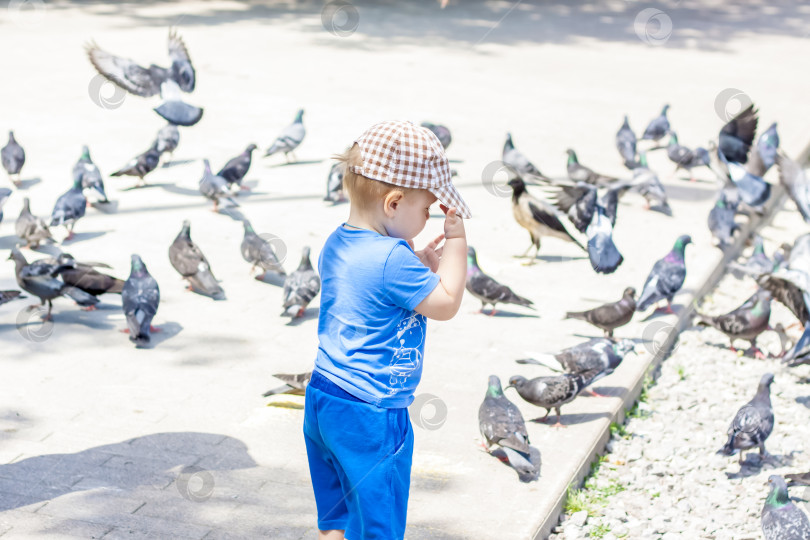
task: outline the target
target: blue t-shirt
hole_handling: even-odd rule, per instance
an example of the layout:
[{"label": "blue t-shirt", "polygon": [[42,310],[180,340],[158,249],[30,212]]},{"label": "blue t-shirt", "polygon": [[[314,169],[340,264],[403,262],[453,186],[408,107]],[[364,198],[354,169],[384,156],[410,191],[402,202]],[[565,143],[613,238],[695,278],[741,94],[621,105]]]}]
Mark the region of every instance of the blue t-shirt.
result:
[{"label": "blue t-shirt", "polygon": [[436,287],[441,278],[422,263],[405,240],[382,235],[374,231],[348,228],[341,225],[328,238],[319,256],[318,268],[322,283],[318,331],[320,343],[314,367],[336,385],[359,399],[383,408],[400,408],[409,406],[421,377],[427,318],[413,311]]}]

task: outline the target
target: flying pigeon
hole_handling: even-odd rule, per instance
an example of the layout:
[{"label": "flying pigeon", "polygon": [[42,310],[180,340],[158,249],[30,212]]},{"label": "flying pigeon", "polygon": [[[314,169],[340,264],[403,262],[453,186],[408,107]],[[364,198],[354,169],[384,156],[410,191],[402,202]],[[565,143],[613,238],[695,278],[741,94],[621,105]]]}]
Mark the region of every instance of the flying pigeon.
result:
[{"label": "flying pigeon", "polygon": [[771,185],[761,178],[746,171],[745,167],[739,163],[727,160],[722,153],[718,152],[718,156],[728,171],[727,180],[738,189],[742,202],[760,212],[763,204],[769,199],[771,191]]},{"label": "flying pigeon", "polygon": [[171,79],[161,84],[160,91],[163,103],[153,109],[160,116],[169,123],[174,125],[187,127],[192,126],[199,122],[203,115],[204,109],[187,103],[182,100],[181,91],[181,87]]},{"label": "flying pigeon", "polygon": [[532,306],[533,302],[516,294],[507,286],[501,284],[483,272],[478,265],[476,251],[472,246],[468,246],[467,255],[467,265],[466,288],[471,294],[482,302],[482,309],[478,312],[483,312],[487,304],[493,305],[490,315],[496,314],[496,303],[516,304],[534,309]]},{"label": "flying pigeon", "polygon": [[22,299],[27,297],[21,296],[21,292],[16,290],[0,290],[0,305],[2,305],[16,299]]},{"label": "flying pigeon", "polygon": [[777,155],[776,160],[780,181],[795,204],[805,222],[810,224],[810,181],[802,168],[799,164],[787,157],[781,150]]},{"label": "flying pigeon", "polygon": [[810,520],[804,512],[791,502],[785,480],[779,475],[770,475],[768,482],[770,490],[764,503],[761,515],[761,524],[765,540],[807,540],[810,536]]},{"label": "flying pigeon", "polygon": [[334,204],[345,201],[347,200],[344,194],[343,179],[345,168],[346,167],[345,163],[337,162],[331,166],[327,179],[327,193],[323,200],[332,202]]},{"label": "flying pigeon", "polygon": [[502,161],[516,172],[519,177],[532,177],[547,178],[530,162],[527,157],[514,147],[511,135],[511,133],[507,133],[507,138],[503,148],[502,157]]},{"label": "flying pigeon", "polygon": [[122,292],[122,305],[128,328],[123,331],[130,334],[129,339],[139,347],[147,346],[151,339],[150,332],[159,332],[160,330],[150,325],[157,311],[160,299],[160,294],[157,282],[149,273],[144,263],[138,255],[134,254],[131,257],[131,273],[124,285]]},{"label": "flying pigeon", "polygon": [[10,197],[12,192],[10,188],[0,188],[0,222],[2,222],[3,216],[3,207],[7,201]]},{"label": "flying pigeon", "polygon": [[583,320],[604,331],[606,337],[613,337],[613,330],[629,323],[636,308],[636,304],[635,300],[636,290],[631,287],[627,287],[624,291],[621,299],[616,302],[608,303],[586,311],[578,312],[570,312],[566,313],[566,319],[578,319]]},{"label": "flying pigeon", "polygon": [[178,127],[175,124],[169,123],[160,129],[155,142],[153,146],[160,155],[167,153],[169,154],[169,158],[173,157],[173,153],[179,145],[180,136]]},{"label": "flying pigeon", "polygon": [[[72,268],[73,264],[57,265],[45,260],[35,261],[29,264],[18,248],[14,245],[8,258],[15,261],[15,276],[18,284],[22,289],[36,297],[40,298],[42,306],[47,301],[49,310],[43,320],[51,320],[52,300],[63,295],[67,295],[77,302],[80,306],[86,307],[97,303],[98,299],[75,287],[68,285],[60,278],[60,274],[66,270]],[[29,310],[37,306],[29,306]]]},{"label": "flying pigeon", "polygon": [[754,109],[754,105],[750,104],[749,106],[724,125],[719,134],[718,154],[725,156],[720,159],[742,164],[747,163],[749,151],[754,140],[758,122],[758,111]]},{"label": "flying pigeon", "polygon": [[545,422],[553,408],[557,414],[557,422],[551,427],[565,427],[561,422],[561,406],[574,400],[585,387],[608,374],[613,370],[604,371],[592,370],[574,375],[568,374],[540,377],[529,380],[521,376],[514,376],[509,379],[509,387],[514,387],[524,400],[536,406],[546,408],[547,412],[543,418],[532,421]]},{"label": "flying pigeon", "polygon": [[450,130],[446,126],[435,124],[428,122],[423,122],[420,126],[428,129],[436,135],[442,145],[444,150],[446,150],[452,141]]},{"label": "flying pigeon", "polygon": [[667,193],[657,174],[649,169],[646,157],[646,152],[639,153],[639,163],[633,170],[632,190],[637,192],[645,198],[645,208],[648,210],[656,208],[667,215],[672,215],[672,210],[668,203]]},{"label": "flying pigeon", "polygon": [[255,277],[258,280],[263,280],[266,272],[269,271],[285,277],[286,273],[278,258],[275,248],[268,239],[262,237],[256,234],[252,226],[248,220],[243,220],[244,236],[241,245],[241,253],[245,261],[252,264],[251,273],[257,266],[261,267],[263,271],[261,275]]},{"label": "flying pigeon", "polygon": [[637,149],[637,139],[635,134],[629,125],[627,115],[625,115],[623,124],[616,135],[616,145],[625,166],[629,169],[635,169],[637,165],[636,159]]},{"label": "flying pigeon", "polygon": [[214,212],[218,212],[220,199],[224,199],[230,202],[234,206],[240,206],[231,197],[227,182],[223,177],[213,174],[211,170],[209,161],[205,158],[204,163],[204,173],[202,177],[199,181],[199,192],[214,203],[212,210]]},{"label": "flying pigeon", "polygon": [[222,300],[226,298],[223,290],[212,273],[210,265],[200,249],[190,238],[190,224],[189,220],[184,220],[181,231],[174,240],[169,249],[169,258],[172,265],[185,280],[189,281],[188,289],[210,297],[216,300]]},{"label": "flying pigeon", "polygon": [[288,162],[290,152],[296,160],[294,150],[300,145],[304,138],[306,132],[302,120],[304,109],[298,111],[293,123],[284,129],[265,153],[265,157],[272,155],[279,152],[283,152]]},{"label": "flying pigeon", "polygon": [[224,178],[230,187],[237,186],[242,190],[249,190],[249,186],[243,186],[242,182],[248,171],[251,165],[252,152],[258,148],[255,144],[249,144],[245,150],[239,155],[229,160],[216,175]]},{"label": "flying pigeon", "polygon": [[667,112],[670,106],[668,104],[663,107],[660,115],[651,121],[646,128],[642,136],[642,140],[651,140],[658,141],[664,137],[670,130],[670,124],[667,117]]},{"label": "flying pigeon", "polygon": [[30,210],[30,203],[29,198],[25,197],[23,203],[23,208],[15,224],[15,231],[17,236],[25,242],[25,247],[37,248],[42,241],[53,241],[53,238],[45,221],[41,218],[34,216]]},{"label": "flying pigeon", "polygon": [[270,390],[261,395],[264,397],[268,397],[272,395],[282,394],[297,395],[305,395],[305,392],[311,378],[312,372],[311,371],[299,374],[273,374],[274,377],[285,382],[285,384]]},{"label": "flying pigeon", "polygon": [[[24,150],[15,139],[13,131],[9,131],[9,139],[7,145],[0,149],[0,162],[8,174],[10,180],[18,187],[21,185],[20,172],[25,162],[25,154]],[[16,180],[11,177],[16,176]]]},{"label": "flying pigeon", "polygon": [[756,339],[762,332],[769,328],[769,321],[771,310],[771,295],[766,289],[760,289],[740,306],[727,314],[716,316],[709,316],[697,313],[697,325],[712,326],[726,335],[730,341],[730,350],[736,353],[733,343],[735,339],[741,339],[749,341],[755,357],[761,359],[765,358],[763,354],[756,346]]},{"label": "flying pigeon", "polygon": [[777,152],[779,147],[779,136],[777,130],[777,124],[773,123],[766,131],[761,134],[757,141],[754,151],[749,153],[749,161],[746,165],[747,171],[753,175],[761,177],[773,166],[776,161]]},{"label": "flying pigeon", "polygon": [[500,447],[504,452],[509,463],[521,475],[536,476],[539,472],[537,467],[531,462],[529,439],[524,419],[518,407],[504,396],[500,380],[496,375],[490,375],[486,395],[478,410],[479,428],[483,438],[485,450],[490,453],[494,446]]},{"label": "flying pigeon", "polygon": [[303,316],[308,305],[320,291],[321,285],[321,281],[317,273],[313,268],[310,259],[310,248],[307,246],[303,248],[301,260],[298,268],[285,279],[283,291],[283,304],[284,314],[297,318]]},{"label": "flying pigeon", "polygon": [[759,286],[769,291],[773,297],[788,308],[798,318],[800,323],[805,326],[810,322],[810,275],[801,270],[792,268],[781,268],[771,273],[761,275],[756,279]]},{"label": "flying pigeon", "polygon": [[560,220],[560,215],[552,205],[529,194],[524,181],[519,177],[510,179],[508,184],[513,190],[512,200],[513,214],[516,221],[530,233],[531,244],[523,255],[525,257],[533,246],[535,249],[535,255],[529,264],[533,264],[540,247],[541,236],[552,236],[575,244],[585,251],[587,250],[566,228]]},{"label": "flying pigeon", "polygon": [[774,415],[770,398],[770,386],[775,378],[772,373],[765,373],[761,379],[755,397],[741,408],[737,412],[728,431],[728,440],[718,454],[731,456],[740,451],[739,463],[743,463],[743,451],[753,448],[758,447],[761,455],[764,459],[766,453],[764,443],[773,430],[774,424]]},{"label": "flying pigeon", "polygon": [[85,215],[87,203],[87,200],[82,191],[82,186],[81,179],[75,179],[73,187],[58,198],[52,211],[50,227],[62,225],[68,230],[68,234],[65,240],[71,240],[74,236],[73,229],[76,222]]},{"label": "flying pigeon", "polygon": [[642,311],[654,303],[664,299],[667,301],[666,313],[673,313],[671,302],[674,296],[683,285],[686,275],[684,256],[686,245],[692,242],[690,235],[682,235],[676,241],[672,250],[663,258],[656,262],[646,280],[640,297],[637,303],[637,310]]},{"label": "flying pigeon", "polygon": [[105,192],[104,186],[100,171],[90,157],[89,148],[85,145],[82,149],[82,154],[78,161],[74,166],[73,171],[73,175],[74,181],[78,180],[81,184],[83,190],[90,190],[97,194],[100,198],[99,202],[104,203],[109,202]]},{"label": "flying pigeon", "polygon": [[720,249],[725,249],[733,240],[734,233],[739,230],[739,226],[735,221],[735,217],[739,202],[739,198],[738,191],[726,188],[719,191],[717,201],[708,216],[708,226],[714,238],[718,240]]},{"label": "flying pigeon", "polygon": [[[561,372],[559,368],[544,360],[548,356],[562,368],[563,372],[574,375],[594,370],[605,372],[615,370],[621,363],[627,354],[631,352],[635,353],[634,342],[628,339],[615,340],[611,338],[594,338],[571,347],[566,348],[555,354],[537,355],[541,358],[532,358],[515,360],[520,364],[533,364],[545,366],[553,371]],[[598,394],[591,392],[594,396]]]},{"label": "flying pigeon", "polygon": [[160,153],[157,148],[157,140],[149,149],[131,160],[121,169],[110,175],[116,177],[125,175],[138,177],[139,181],[136,187],[140,187],[145,185],[144,177],[148,174],[156,169],[158,165],[160,157]]},{"label": "flying pigeon", "polygon": [[674,174],[680,169],[685,169],[689,173],[691,182],[695,180],[692,169],[697,167],[704,166],[709,167],[710,163],[710,156],[709,151],[701,147],[699,147],[694,150],[680,144],[675,132],[670,132],[670,140],[667,149],[667,154],[670,160],[677,165]]},{"label": "flying pigeon", "polygon": [[591,169],[580,164],[575,151],[571,149],[567,149],[568,158],[567,165],[567,171],[569,179],[575,182],[584,182],[590,184],[602,186],[618,180],[616,178],[598,174]]},{"label": "flying pigeon", "polygon": [[[67,253],[61,253],[55,258],[45,260],[53,265],[69,267],[60,273],[62,280],[67,284],[95,297],[105,293],[120,294],[123,289],[124,281],[97,271],[94,267],[102,267],[109,268],[107,264],[92,262],[80,262],[75,260],[73,256]],[[82,308],[87,311],[95,310],[95,303]]]}]

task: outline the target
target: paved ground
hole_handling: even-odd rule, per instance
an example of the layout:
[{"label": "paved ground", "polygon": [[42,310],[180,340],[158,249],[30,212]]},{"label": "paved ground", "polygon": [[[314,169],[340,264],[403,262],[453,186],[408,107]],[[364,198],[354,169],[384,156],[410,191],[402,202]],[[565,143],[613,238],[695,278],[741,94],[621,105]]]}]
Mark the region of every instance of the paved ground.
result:
[{"label": "paved ground", "polygon": [[[704,225],[714,189],[710,174],[700,173],[701,182],[668,179],[675,218],[644,211],[637,196],[624,199],[615,238],[627,261],[613,276],[597,276],[571,245],[546,240],[537,265],[527,268],[512,256],[526,249],[528,237],[512,220],[509,200],[482,186],[481,171],[499,156],[506,131],[546,174],[563,175],[566,147],[576,148],[582,162],[608,174],[623,174],[612,140],[625,112],[638,132],[668,101],[673,125],[685,145],[705,144],[723,124],[714,107],[718,93],[736,87],[757,100],[764,126],[778,119],[784,148],[795,156],[810,137],[805,119],[810,111],[794,72],[787,79],[784,60],[807,43],[807,8],[790,3],[705,5],[684,1],[659,6],[673,23],[670,38],[658,46],[641,41],[633,28],[638,12],[653,5],[640,2],[515,5],[502,2],[452,3],[442,12],[432,1],[394,7],[355,4],[360,19],[355,33],[341,38],[323,29],[320,3],[50,3],[36,13],[0,10],[0,36],[8,80],[0,89],[0,129],[14,129],[27,152],[26,187],[10,199],[0,229],[0,251],[14,245],[13,222],[26,195],[35,213],[46,214],[70,182],[70,170],[85,142],[106,175],[146,148],[162,123],[150,109],[158,103],[130,96],[117,108],[99,107],[88,93],[94,74],[81,49],[88,40],[145,64],[165,62],[166,26],[178,25],[198,70],[198,88],[189,100],[206,108],[201,124],[184,130],[174,165],[151,174],[149,189],[123,191],[130,180],[107,179],[112,209],[91,209],[77,227],[77,238],[61,247],[79,259],[105,261],[126,278],[130,253],[138,252],[161,285],[162,301],[155,323],[164,329],[152,350],[136,350],[119,330],[124,327],[119,298],[106,299],[98,312],[82,313],[68,300],[57,300],[50,331],[26,320],[22,301],[0,307],[0,426],[0,533],[8,537],[237,537],[312,538],[315,520],[298,409],[270,407],[260,393],[276,384],[270,373],[307,371],[317,348],[317,304],[298,325],[280,318],[280,288],[251,279],[239,253],[242,225],[227,215],[213,215],[195,189],[206,157],[217,167],[252,141],[264,149],[302,106],[309,135],[297,153],[301,164],[285,166],[279,157],[257,160],[248,178],[255,192],[238,200],[258,231],[282,237],[288,252],[287,269],[295,267],[301,246],[311,245],[314,261],[327,235],[348,215],[346,206],[328,207],[321,201],[330,157],[370,124],[382,118],[428,119],[450,125],[455,139],[448,152],[459,172],[458,184],[474,213],[466,228],[484,270],[537,303],[537,313],[515,308],[492,318],[477,314],[478,302],[468,297],[454,321],[429,324],[421,394],[436,395],[448,411],[437,419],[433,406],[411,412],[417,427],[408,538],[528,538],[549,511],[619,399],[581,399],[564,408],[565,431],[531,424],[530,437],[544,459],[540,481],[522,485],[512,470],[476,449],[477,411],[489,376],[539,372],[513,363],[528,351],[553,351],[596,334],[585,324],[561,320],[563,312],[618,298],[626,285],[640,287],[653,262],[685,231],[696,240],[686,253],[689,276],[680,305],[720,257]],[[184,218],[192,221],[192,235],[208,257],[229,298],[219,303],[187,292],[168,261],[167,251]],[[642,360],[629,362],[599,387],[617,397],[637,378]],[[640,317],[618,335],[650,338],[668,319],[645,324]],[[10,261],[0,266],[0,288],[15,287]],[[650,161],[666,178],[673,168],[660,152]],[[422,244],[442,229],[436,218],[416,243]],[[519,403],[528,419],[543,412]]]}]

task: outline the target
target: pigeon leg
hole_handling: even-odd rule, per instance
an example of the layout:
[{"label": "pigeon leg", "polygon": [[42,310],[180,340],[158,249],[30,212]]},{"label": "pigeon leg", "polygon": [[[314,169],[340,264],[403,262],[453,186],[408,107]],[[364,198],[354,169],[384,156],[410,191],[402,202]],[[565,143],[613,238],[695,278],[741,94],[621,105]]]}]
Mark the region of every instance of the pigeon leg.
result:
[{"label": "pigeon leg", "polygon": [[737,352],[736,347],[735,349],[732,343],[729,348],[731,352],[735,353],[736,354]]},{"label": "pigeon leg", "polygon": [[218,204],[218,200],[215,200],[214,203],[213,207],[211,210],[212,212],[217,213],[219,212]]},{"label": "pigeon leg", "polygon": [[744,451],[740,450],[739,457],[739,464],[741,468],[744,466],[743,452]]},{"label": "pigeon leg", "polygon": [[157,327],[155,327],[150,324],[150,332],[155,333],[159,333],[163,330],[161,328]]},{"label": "pigeon leg", "polygon": [[561,423],[561,414],[560,409],[561,408],[557,407],[555,408],[557,415],[557,422],[550,427],[559,428],[564,428],[568,427]]},{"label": "pigeon leg", "polygon": [[48,312],[46,316],[41,320],[45,321],[49,321],[52,320],[51,312],[52,310],[52,304],[51,300],[48,300]]},{"label": "pigeon leg", "polygon": [[492,309],[489,314],[490,317],[495,315],[497,312],[495,308],[495,307],[494,303]]},{"label": "pigeon leg", "polygon": [[97,310],[96,306],[95,305],[91,305],[89,306],[81,307],[81,310],[89,312],[89,311],[93,311]]},{"label": "pigeon leg", "polygon": [[597,397],[601,398],[610,397],[610,396],[605,395],[589,389],[590,390],[586,390],[590,396],[591,395],[593,397]]},{"label": "pigeon leg", "polygon": [[765,356],[761,350],[753,343],[751,349],[753,353],[755,359],[765,360]]},{"label": "pigeon leg", "polygon": [[248,186],[244,185],[240,185],[239,188],[242,191],[251,191],[251,188]]}]

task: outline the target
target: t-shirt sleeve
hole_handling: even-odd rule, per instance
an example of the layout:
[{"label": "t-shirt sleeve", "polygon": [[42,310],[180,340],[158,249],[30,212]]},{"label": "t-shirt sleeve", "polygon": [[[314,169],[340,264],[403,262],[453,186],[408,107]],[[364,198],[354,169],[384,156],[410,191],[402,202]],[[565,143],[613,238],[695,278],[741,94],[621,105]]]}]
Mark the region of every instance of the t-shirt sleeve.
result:
[{"label": "t-shirt sleeve", "polygon": [[439,283],[440,277],[425,266],[407,244],[398,243],[392,250],[386,262],[383,279],[385,290],[391,301],[398,306],[411,311],[428,296]]}]

